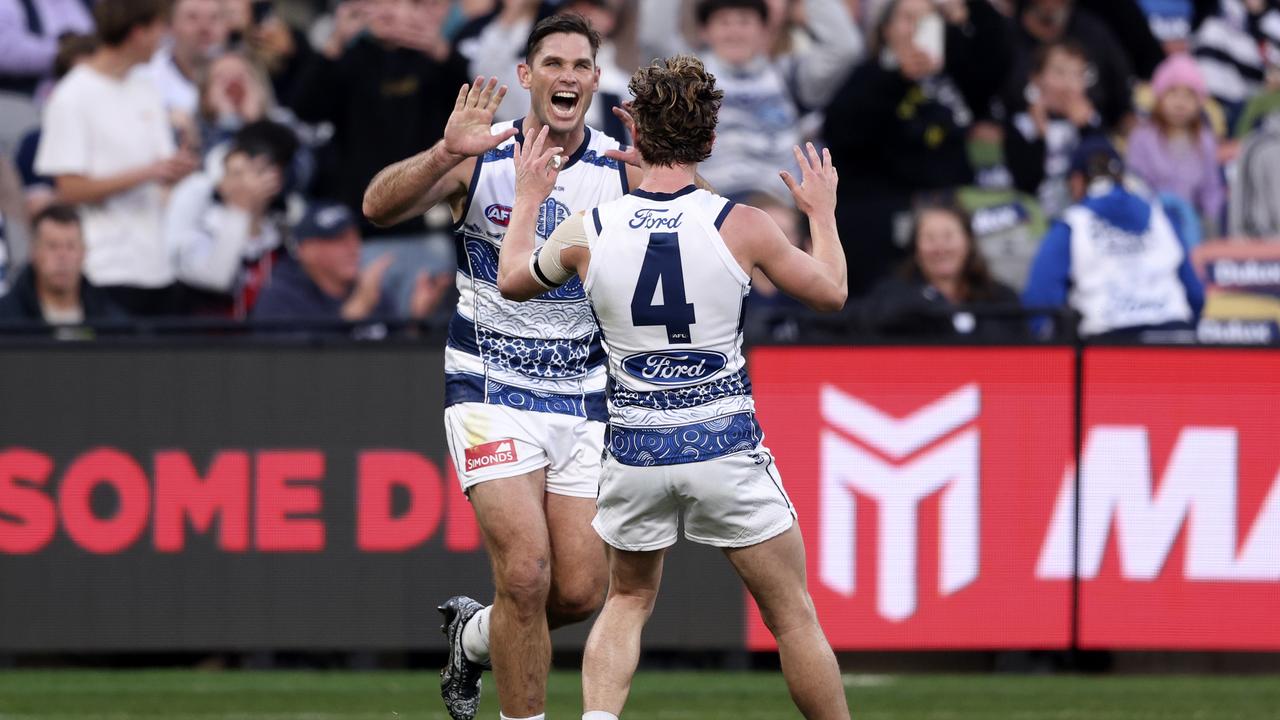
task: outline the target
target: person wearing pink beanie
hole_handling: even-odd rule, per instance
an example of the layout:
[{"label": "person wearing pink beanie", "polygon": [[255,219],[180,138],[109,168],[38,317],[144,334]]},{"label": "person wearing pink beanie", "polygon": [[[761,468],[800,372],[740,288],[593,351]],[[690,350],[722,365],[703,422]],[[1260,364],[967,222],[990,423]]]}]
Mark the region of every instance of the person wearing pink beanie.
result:
[{"label": "person wearing pink beanie", "polygon": [[1217,140],[1205,120],[1204,107],[1208,94],[1204,78],[1192,56],[1182,53],[1170,56],[1158,66],[1153,76],[1152,87],[1156,100],[1149,119],[1136,127],[1129,136],[1126,162],[1130,171],[1145,181],[1154,191],[1176,195],[1194,206],[1212,235],[1220,225],[1226,198],[1225,186],[1217,159]]}]

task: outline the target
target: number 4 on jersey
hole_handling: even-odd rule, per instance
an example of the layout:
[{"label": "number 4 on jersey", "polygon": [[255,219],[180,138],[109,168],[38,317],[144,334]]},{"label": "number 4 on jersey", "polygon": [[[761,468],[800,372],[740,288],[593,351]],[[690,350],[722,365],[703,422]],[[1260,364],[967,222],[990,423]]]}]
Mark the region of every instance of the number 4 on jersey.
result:
[{"label": "number 4 on jersey", "polygon": [[[670,344],[691,344],[691,325],[696,322],[694,304],[687,303],[677,233],[672,232],[650,233],[649,241],[631,304],[633,326],[665,326]],[[653,304],[658,286],[661,286],[662,304]]]}]

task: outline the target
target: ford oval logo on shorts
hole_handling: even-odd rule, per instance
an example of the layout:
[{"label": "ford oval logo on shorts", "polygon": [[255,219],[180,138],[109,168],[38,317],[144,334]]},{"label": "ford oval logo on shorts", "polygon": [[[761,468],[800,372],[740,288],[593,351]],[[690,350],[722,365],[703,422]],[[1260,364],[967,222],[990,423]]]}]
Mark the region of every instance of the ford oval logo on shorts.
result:
[{"label": "ford oval logo on shorts", "polygon": [[508,206],[500,204],[491,204],[485,210],[485,217],[493,223],[504,227],[508,226],[512,208]]},{"label": "ford oval logo on shorts", "polygon": [[709,378],[727,365],[727,357],[719,352],[687,350],[689,351],[664,351],[631,355],[622,361],[623,368],[626,373],[638,379],[657,384],[684,384]]}]

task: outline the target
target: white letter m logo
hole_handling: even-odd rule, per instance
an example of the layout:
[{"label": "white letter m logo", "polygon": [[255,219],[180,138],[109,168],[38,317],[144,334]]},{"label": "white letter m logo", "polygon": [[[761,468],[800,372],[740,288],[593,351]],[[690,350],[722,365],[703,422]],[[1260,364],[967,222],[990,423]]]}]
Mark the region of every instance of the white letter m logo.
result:
[{"label": "white letter m logo", "polygon": [[827,384],[821,388],[821,411],[826,423],[890,458],[889,463],[826,427],[822,431],[820,578],[825,585],[848,598],[854,594],[856,571],[856,494],[872,497],[878,505],[877,570],[877,606],[880,614],[891,621],[902,621],[915,614],[917,599],[917,520],[920,500],[942,489],[939,533],[939,590],[948,596],[976,580],[979,569],[979,430],[972,426],[923,453],[917,452],[979,417],[981,392],[976,384],[968,384],[906,417],[897,419]]}]

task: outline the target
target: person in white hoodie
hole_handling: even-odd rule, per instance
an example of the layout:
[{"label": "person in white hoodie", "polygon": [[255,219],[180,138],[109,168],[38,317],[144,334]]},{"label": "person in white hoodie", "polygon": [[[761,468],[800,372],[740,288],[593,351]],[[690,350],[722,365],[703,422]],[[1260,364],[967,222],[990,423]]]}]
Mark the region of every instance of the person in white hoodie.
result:
[{"label": "person in white hoodie", "polygon": [[864,53],[864,42],[844,3],[839,0],[809,0],[806,4],[807,31],[811,42],[790,53],[770,58],[769,8],[763,0],[700,0],[695,9],[701,36],[708,49],[700,56],[725,93],[712,156],[699,167],[705,179],[722,195],[737,199],[759,191],[787,200],[789,193],[777,174],[779,167],[798,172],[791,148],[802,141],[801,116],[825,106]]},{"label": "person in white hoodie", "polygon": [[283,240],[285,176],[298,143],[291,130],[267,120],[246,125],[234,138],[224,156],[210,159],[210,167],[185,179],[174,189],[166,214],[165,235],[172,248],[175,272],[184,289],[184,300],[188,310],[200,315],[213,314],[241,319],[246,318],[273,268],[284,252]]}]

